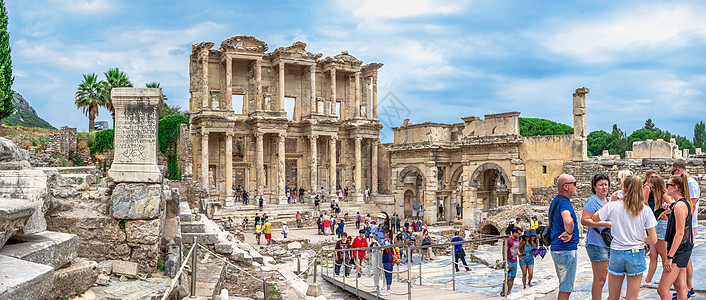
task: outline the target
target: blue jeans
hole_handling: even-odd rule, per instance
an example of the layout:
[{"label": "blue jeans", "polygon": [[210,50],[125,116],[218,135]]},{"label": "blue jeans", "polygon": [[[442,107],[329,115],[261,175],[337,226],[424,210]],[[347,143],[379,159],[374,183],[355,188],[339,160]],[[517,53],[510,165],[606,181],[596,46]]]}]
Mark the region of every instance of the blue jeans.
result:
[{"label": "blue jeans", "polygon": [[619,251],[611,249],[609,263],[607,268],[609,273],[616,275],[626,275],[631,276],[640,275],[645,272],[647,268],[644,249]]},{"label": "blue jeans", "polygon": [[517,277],[517,267],[518,263],[516,262],[508,262],[508,277]]},{"label": "blue jeans", "polygon": [[385,271],[384,274],[385,272],[384,276],[386,281],[387,286],[392,284],[392,279],[393,263],[383,263],[383,267]]},{"label": "blue jeans", "polygon": [[604,261],[609,260],[610,254],[610,248],[603,247],[591,244],[587,244],[589,245],[586,245],[586,250],[589,258],[591,262],[593,262]]},{"label": "blue jeans", "polygon": [[576,272],[577,258],[577,250],[565,250],[563,251],[551,251],[552,257],[559,282],[559,291],[569,293],[573,291],[574,284]]},{"label": "blue jeans", "polygon": [[459,271],[459,267],[458,263],[459,259],[460,259],[467,270],[469,269],[464,256],[459,255],[461,254],[460,251],[458,251],[454,253],[455,259],[455,267],[456,271]]}]

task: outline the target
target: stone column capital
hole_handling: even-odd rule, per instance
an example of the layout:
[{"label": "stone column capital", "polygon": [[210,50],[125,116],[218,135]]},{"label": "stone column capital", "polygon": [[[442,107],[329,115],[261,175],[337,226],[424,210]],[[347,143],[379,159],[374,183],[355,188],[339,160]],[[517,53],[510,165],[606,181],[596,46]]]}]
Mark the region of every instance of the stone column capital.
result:
[{"label": "stone column capital", "polygon": [[357,136],[355,137],[354,138],[354,139],[356,143],[360,143],[362,141],[362,137]]},{"label": "stone column capital", "polygon": [[226,132],[226,134],[225,132],[226,136],[232,138],[234,136],[234,132]]},{"label": "stone column capital", "polygon": [[285,65],[286,64],[282,61],[281,60],[278,64],[279,68],[284,69]]},{"label": "stone column capital", "polygon": [[318,135],[310,135],[309,138],[311,140],[316,140],[318,137]]}]

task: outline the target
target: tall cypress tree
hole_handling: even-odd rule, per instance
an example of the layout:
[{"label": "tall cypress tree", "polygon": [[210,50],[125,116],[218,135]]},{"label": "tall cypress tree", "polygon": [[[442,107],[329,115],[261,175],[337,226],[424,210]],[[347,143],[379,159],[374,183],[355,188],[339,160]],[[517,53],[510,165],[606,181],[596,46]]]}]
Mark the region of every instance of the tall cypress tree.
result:
[{"label": "tall cypress tree", "polygon": [[12,96],[13,98],[12,84],[13,82],[12,71],[11,50],[9,41],[8,22],[8,17],[4,0],[0,0],[0,128],[2,125],[2,118],[8,117],[12,113],[13,109]]}]

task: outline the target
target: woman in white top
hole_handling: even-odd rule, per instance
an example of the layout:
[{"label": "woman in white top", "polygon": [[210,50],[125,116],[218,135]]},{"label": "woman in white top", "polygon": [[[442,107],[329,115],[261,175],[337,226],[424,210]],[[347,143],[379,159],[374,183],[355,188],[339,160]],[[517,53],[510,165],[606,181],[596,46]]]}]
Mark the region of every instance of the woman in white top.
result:
[{"label": "woman in white top", "polygon": [[[620,299],[621,289],[624,278],[627,274],[627,285],[626,300],[637,299],[643,274],[647,269],[645,257],[645,243],[655,244],[657,240],[655,227],[657,223],[653,213],[649,207],[644,205],[644,197],[642,187],[642,179],[638,176],[628,176],[623,181],[623,197],[617,201],[611,201],[592,216],[592,220],[596,222],[611,219],[611,232],[613,237],[608,267],[609,277],[609,299]],[[649,234],[645,237],[645,229]]]}]

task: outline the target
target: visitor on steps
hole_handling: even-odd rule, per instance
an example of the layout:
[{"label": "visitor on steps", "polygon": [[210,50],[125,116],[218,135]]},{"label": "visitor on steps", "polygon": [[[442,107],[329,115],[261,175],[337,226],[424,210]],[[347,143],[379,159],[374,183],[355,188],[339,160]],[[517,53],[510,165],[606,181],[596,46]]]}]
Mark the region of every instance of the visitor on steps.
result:
[{"label": "visitor on steps", "polygon": [[243,220],[243,224],[242,222],[243,227],[243,231],[246,231],[247,229],[248,222],[248,218],[246,215]]},{"label": "visitor on steps", "polygon": [[506,296],[511,293],[514,282],[514,280],[517,276],[517,269],[519,253],[519,246],[520,242],[519,239],[523,231],[519,228],[513,228],[510,237],[506,241],[507,249],[505,254],[507,259],[507,285],[501,293],[501,296]]},{"label": "visitor on steps", "polygon": [[255,217],[254,218],[255,224],[256,224],[260,223],[261,219],[261,217],[257,214],[259,213],[255,213]]},{"label": "visitor on steps", "polygon": [[262,226],[260,222],[258,220],[256,223],[255,238],[256,236],[257,245],[260,245],[262,229]]},{"label": "visitor on steps", "polygon": [[[692,236],[696,236],[698,229],[698,218],[699,206],[700,188],[698,182],[690,176],[686,169],[685,161],[681,160],[676,160],[671,167],[671,173],[678,176],[683,175],[688,179],[688,187],[692,205],[692,219],[691,224]],[[690,298],[695,294],[693,288],[692,282],[693,276],[693,268],[692,261],[689,260],[686,272],[686,282],[688,289],[688,294]]]},{"label": "visitor on steps", "polygon": [[265,223],[263,226],[263,232],[265,236],[266,242],[267,240],[267,245],[270,245],[271,243],[272,236],[271,233],[271,227],[272,225],[268,219],[265,219]]},{"label": "visitor on steps", "polygon": [[[459,272],[459,266],[458,261],[461,260],[466,270],[466,271],[470,271],[465,259],[465,252],[463,249],[463,244],[458,244],[454,245],[454,260],[455,268],[456,272]],[[454,233],[454,236],[451,240],[451,242],[461,242],[464,240],[463,239],[460,235],[460,231],[456,230]]]},{"label": "visitor on steps", "polygon": [[249,196],[247,192],[245,190],[243,193],[243,204],[246,205],[249,203]]},{"label": "visitor on steps", "polygon": [[[567,300],[573,290],[576,272],[577,258],[577,249],[579,240],[578,223],[576,215],[569,199],[577,195],[577,183],[573,176],[566,174],[562,174],[557,179],[557,185],[558,195],[553,198],[548,209],[549,222],[551,222],[550,232],[551,242],[550,250],[559,282],[559,293],[557,299],[562,300]],[[552,213],[554,206],[557,209]]]},{"label": "visitor on steps", "polygon": [[458,204],[457,202],[456,207],[457,219],[460,220],[461,220],[462,208],[459,202]]},{"label": "visitor on steps", "polygon": [[591,184],[591,188],[593,193],[586,201],[583,207],[581,222],[583,226],[589,227],[585,239],[586,249],[591,265],[593,276],[591,291],[592,300],[600,300],[602,296],[602,292],[606,281],[608,270],[607,270],[610,251],[610,246],[606,245],[602,237],[601,232],[606,228],[610,228],[610,221],[599,222],[595,222],[590,218],[609,201],[607,197],[609,192],[610,184],[610,180],[608,176],[604,174],[598,174],[592,177]]},{"label": "visitor on steps", "polygon": [[691,228],[692,224],[693,212],[692,208],[694,205],[693,197],[690,193],[689,179],[684,174],[671,176],[667,184],[667,193],[674,199],[678,199],[667,210],[669,217],[666,230],[665,239],[668,245],[667,259],[664,265],[663,272],[657,290],[662,300],[666,300],[670,299],[669,289],[673,284],[676,291],[676,299],[681,300],[687,299],[691,289],[688,288],[687,279],[687,269],[691,256],[694,244],[693,240],[694,236]]},{"label": "visitor on steps", "polygon": [[262,211],[263,209],[264,204],[264,200],[262,196],[260,196],[258,200],[258,202],[259,210]]},{"label": "visitor on steps", "polygon": [[286,239],[287,239],[287,234],[288,236],[289,229],[287,225],[286,221],[283,221],[282,230],[283,238]]},{"label": "visitor on steps", "polygon": [[323,234],[326,235],[332,234],[330,231],[331,221],[329,216],[325,215],[324,214],[323,223]]},{"label": "visitor on steps", "polygon": [[[657,241],[655,226],[657,225],[653,212],[648,206],[644,205],[644,198],[641,178],[636,175],[626,177],[623,181],[623,197],[618,201],[607,202],[597,213],[592,216],[592,221],[610,220],[613,239],[610,244],[610,251],[608,269],[609,299],[618,300],[621,296],[621,291],[624,279],[627,275],[626,295],[624,299],[631,300],[637,299],[642,278],[642,274],[647,270],[645,256],[645,244],[654,245]],[[645,231],[649,233],[645,237]]]},{"label": "visitor on steps", "polygon": [[343,219],[338,219],[338,222],[337,229],[336,229],[338,237],[341,238],[341,237],[345,232],[344,233],[344,228],[345,224]]},{"label": "visitor on steps", "polygon": [[356,224],[355,222],[356,229],[360,229],[361,216],[359,211],[358,213],[357,211],[356,220]]},{"label": "visitor on steps", "polygon": [[320,201],[318,195],[316,195],[314,199],[314,208],[317,213],[319,210]]},{"label": "visitor on steps", "polygon": [[296,213],[295,220],[296,218],[297,227],[300,228],[302,227],[301,222],[301,216],[299,211],[297,211]]}]

